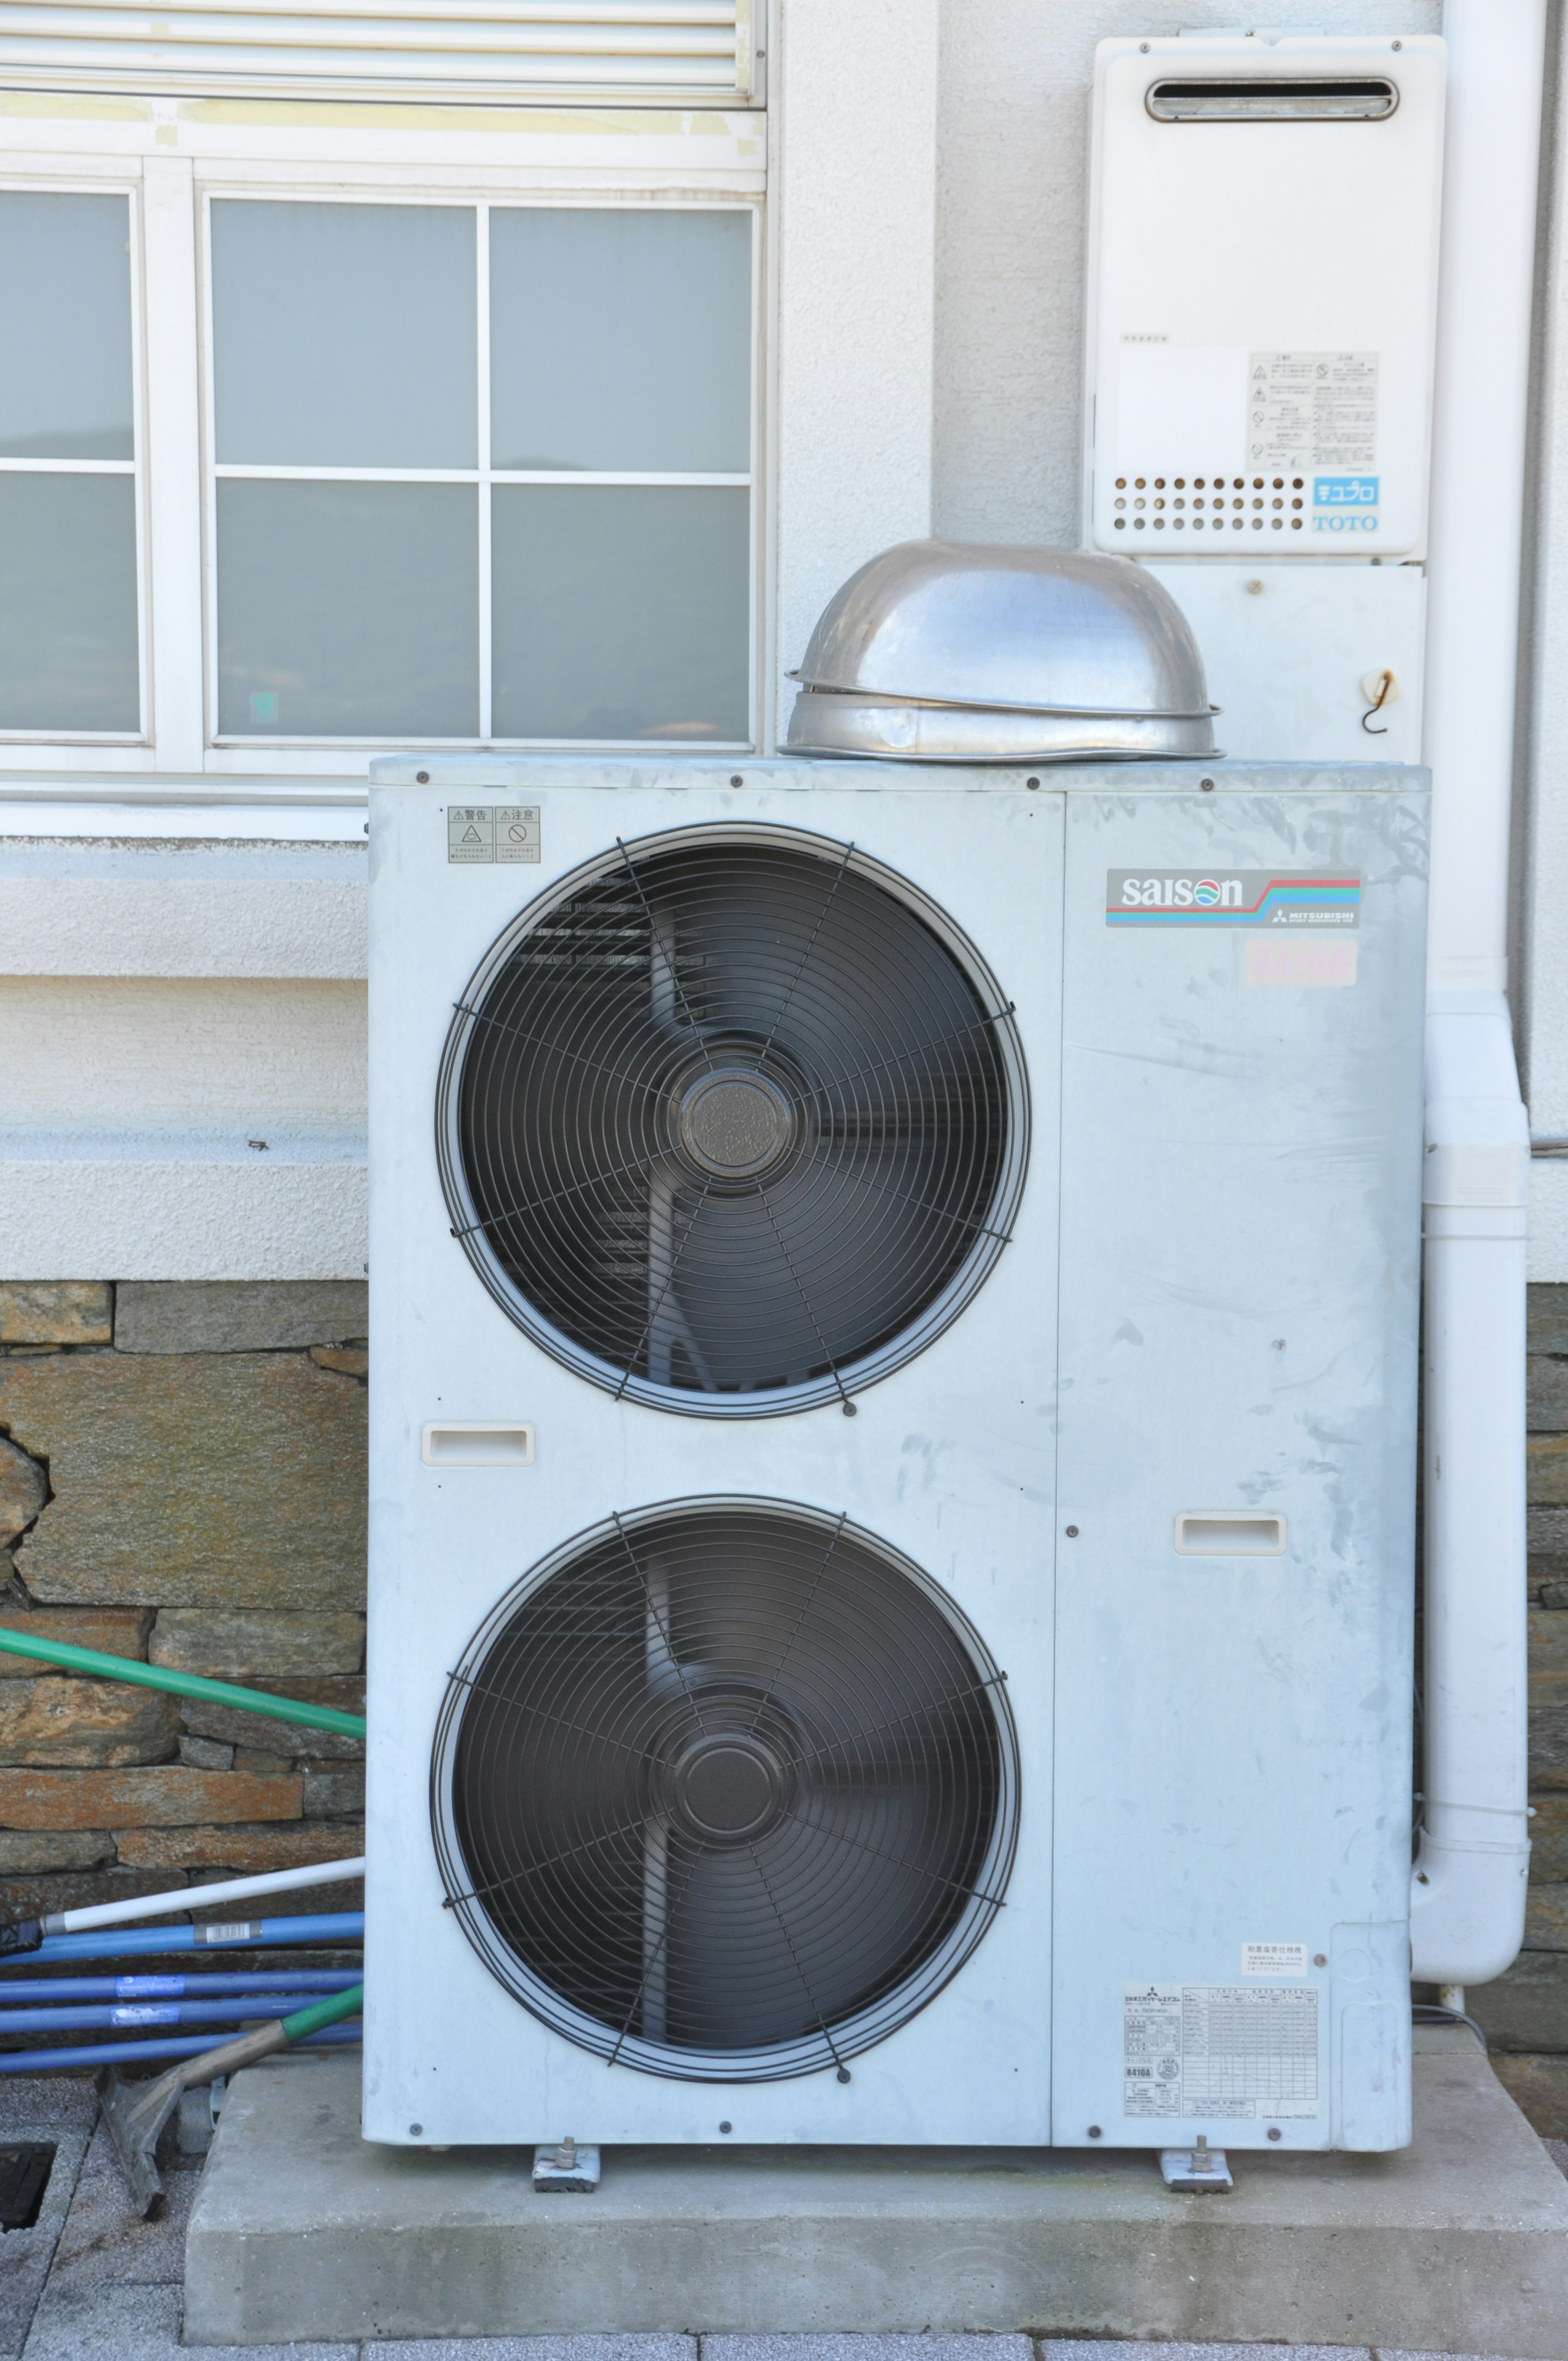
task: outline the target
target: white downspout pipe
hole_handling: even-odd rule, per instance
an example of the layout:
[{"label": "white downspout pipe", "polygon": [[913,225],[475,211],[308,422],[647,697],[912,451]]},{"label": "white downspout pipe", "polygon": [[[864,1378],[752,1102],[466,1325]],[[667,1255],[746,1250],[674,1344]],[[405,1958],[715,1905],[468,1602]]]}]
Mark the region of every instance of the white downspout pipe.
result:
[{"label": "white downspout pipe", "polygon": [[1508,847],[1545,0],[1447,0],[1449,80],[1434,430],[1424,752],[1433,774],[1424,1224],[1425,1721],[1423,1828],[1411,1886],[1412,1971],[1417,1980],[1460,1987],[1500,1975],[1522,1941],[1529,1855],[1525,1619],[1525,1243],[1530,1135],[1516,1070],[1507,993]]}]

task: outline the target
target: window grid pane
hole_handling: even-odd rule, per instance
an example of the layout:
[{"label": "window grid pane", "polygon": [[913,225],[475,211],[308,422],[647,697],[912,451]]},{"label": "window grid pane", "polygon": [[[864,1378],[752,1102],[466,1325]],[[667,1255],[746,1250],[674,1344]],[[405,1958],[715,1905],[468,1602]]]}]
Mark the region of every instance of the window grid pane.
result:
[{"label": "window grid pane", "polygon": [[[477,302],[468,343],[477,467],[426,466],[339,466],[233,457],[229,433],[214,468],[214,534],[249,566],[245,591],[218,583],[214,692],[220,740],[452,739],[476,744],[683,742],[745,746],[752,740],[751,212],[751,208],[541,207],[477,202],[445,209],[470,225]],[[728,372],[726,387],[698,401],[696,426],[678,420],[679,340],[667,337],[654,426],[626,414],[640,457],[708,457],[710,467],[491,467],[493,253],[506,248],[512,217],[553,215],[567,225],[542,240],[558,313],[562,299],[561,251],[585,250],[573,227],[604,222],[612,252],[622,225],[654,221],[657,233],[632,232],[631,258],[662,252],[665,279],[702,325]],[[403,583],[414,611],[423,604],[416,549],[383,542],[389,595],[367,594],[379,621],[356,638],[351,619],[313,637],[293,628],[321,567],[334,570],[323,507],[314,503],[315,555],[265,548],[257,492],[312,482],[319,488],[475,486],[472,599],[458,593],[454,542],[444,542],[441,662],[433,667],[416,637],[391,629]],[[472,631],[473,718],[460,721],[455,698],[453,626]],[[360,649],[340,695],[323,676],[308,682],[301,668],[350,661],[350,644]],[[404,653],[380,668],[388,688],[379,705],[370,685],[376,639]],[[702,258],[680,272],[680,224],[696,225]],[[512,488],[551,485],[579,499],[532,505]],[[685,453],[649,449],[649,433],[686,436]],[[607,635],[616,651],[597,682],[585,649],[604,656]],[[612,485],[630,495],[618,505],[580,496]],[[441,210],[372,203],[356,210],[391,214]],[[222,348],[216,349],[209,379],[221,415]],[[598,457],[623,456],[603,447],[606,402],[599,397]],[[505,645],[508,629],[521,623],[532,644]],[[719,293],[706,288],[701,272],[718,259]],[[227,500],[243,484],[253,500],[248,510]],[[729,342],[718,335],[728,288]],[[516,321],[502,333],[503,348],[517,348]],[[625,375],[636,384],[638,354],[629,353]],[[356,241],[373,252],[381,225]],[[693,495],[685,518],[669,496]],[[565,592],[580,620],[559,611]],[[554,346],[547,318],[539,342]]]},{"label": "window grid pane", "polygon": [[16,738],[137,738],[141,732],[140,509],[135,215],[129,191],[98,190],[0,190],[0,303],[9,329],[0,354],[0,737]]}]

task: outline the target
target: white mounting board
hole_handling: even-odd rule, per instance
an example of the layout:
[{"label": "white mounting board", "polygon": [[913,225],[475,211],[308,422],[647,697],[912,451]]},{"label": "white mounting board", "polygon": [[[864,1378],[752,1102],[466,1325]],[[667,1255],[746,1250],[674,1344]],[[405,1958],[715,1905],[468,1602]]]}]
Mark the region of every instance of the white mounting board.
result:
[{"label": "white mounting board", "polygon": [[[1203,659],[1210,697],[1221,709],[1214,725],[1216,741],[1231,759],[1418,763],[1420,757],[1426,579],[1414,565],[1199,564],[1186,561],[1147,566],[1179,605],[1193,631]],[[1386,668],[1393,671],[1399,694],[1374,715],[1361,683]]]},{"label": "white mounting board", "polygon": [[[1424,542],[1437,287],[1445,52],[1438,37],[1230,36],[1104,40],[1096,57],[1090,236],[1085,539],[1117,554],[1181,545],[1184,555],[1233,555],[1245,544],[1312,556],[1419,555]],[[1148,108],[1157,84],[1239,78],[1291,82],[1376,78],[1396,87],[1398,104],[1383,120],[1161,121]],[[1223,511],[1216,522],[1216,482],[1223,478]]]}]

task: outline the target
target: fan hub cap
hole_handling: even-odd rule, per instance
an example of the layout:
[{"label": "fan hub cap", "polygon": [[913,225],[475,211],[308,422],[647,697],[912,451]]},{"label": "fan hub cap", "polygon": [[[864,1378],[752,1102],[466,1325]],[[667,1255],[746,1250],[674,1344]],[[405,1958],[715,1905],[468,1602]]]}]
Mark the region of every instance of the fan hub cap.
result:
[{"label": "fan hub cap", "polygon": [[720,1181],[758,1181],[778,1169],[788,1156],[795,1137],[795,1117],[789,1098],[770,1078],[751,1069],[721,1068],[702,1074],[685,1089],[678,1103],[677,1137],[687,1159],[705,1178]]},{"label": "fan hub cap", "polygon": [[787,1813],[793,1787],[786,1766],[772,1747],[748,1733],[706,1733],[685,1747],[674,1767],[671,1786],[672,1815],[680,1831],[707,1846],[746,1845],[766,1836]]}]

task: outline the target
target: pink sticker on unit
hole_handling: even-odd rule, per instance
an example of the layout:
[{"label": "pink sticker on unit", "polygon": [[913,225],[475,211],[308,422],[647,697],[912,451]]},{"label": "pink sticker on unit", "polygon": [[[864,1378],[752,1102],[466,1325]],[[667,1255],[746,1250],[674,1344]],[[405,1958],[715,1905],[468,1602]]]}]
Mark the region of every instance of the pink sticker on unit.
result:
[{"label": "pink sticker on unit", "polygon": [[1312,937],[1291,934],[1248,934],[1245,944],[1245,982],[1250,985],[1339,986],[1354,985],[1357,975],[1357,942],[1354,937]]}]

